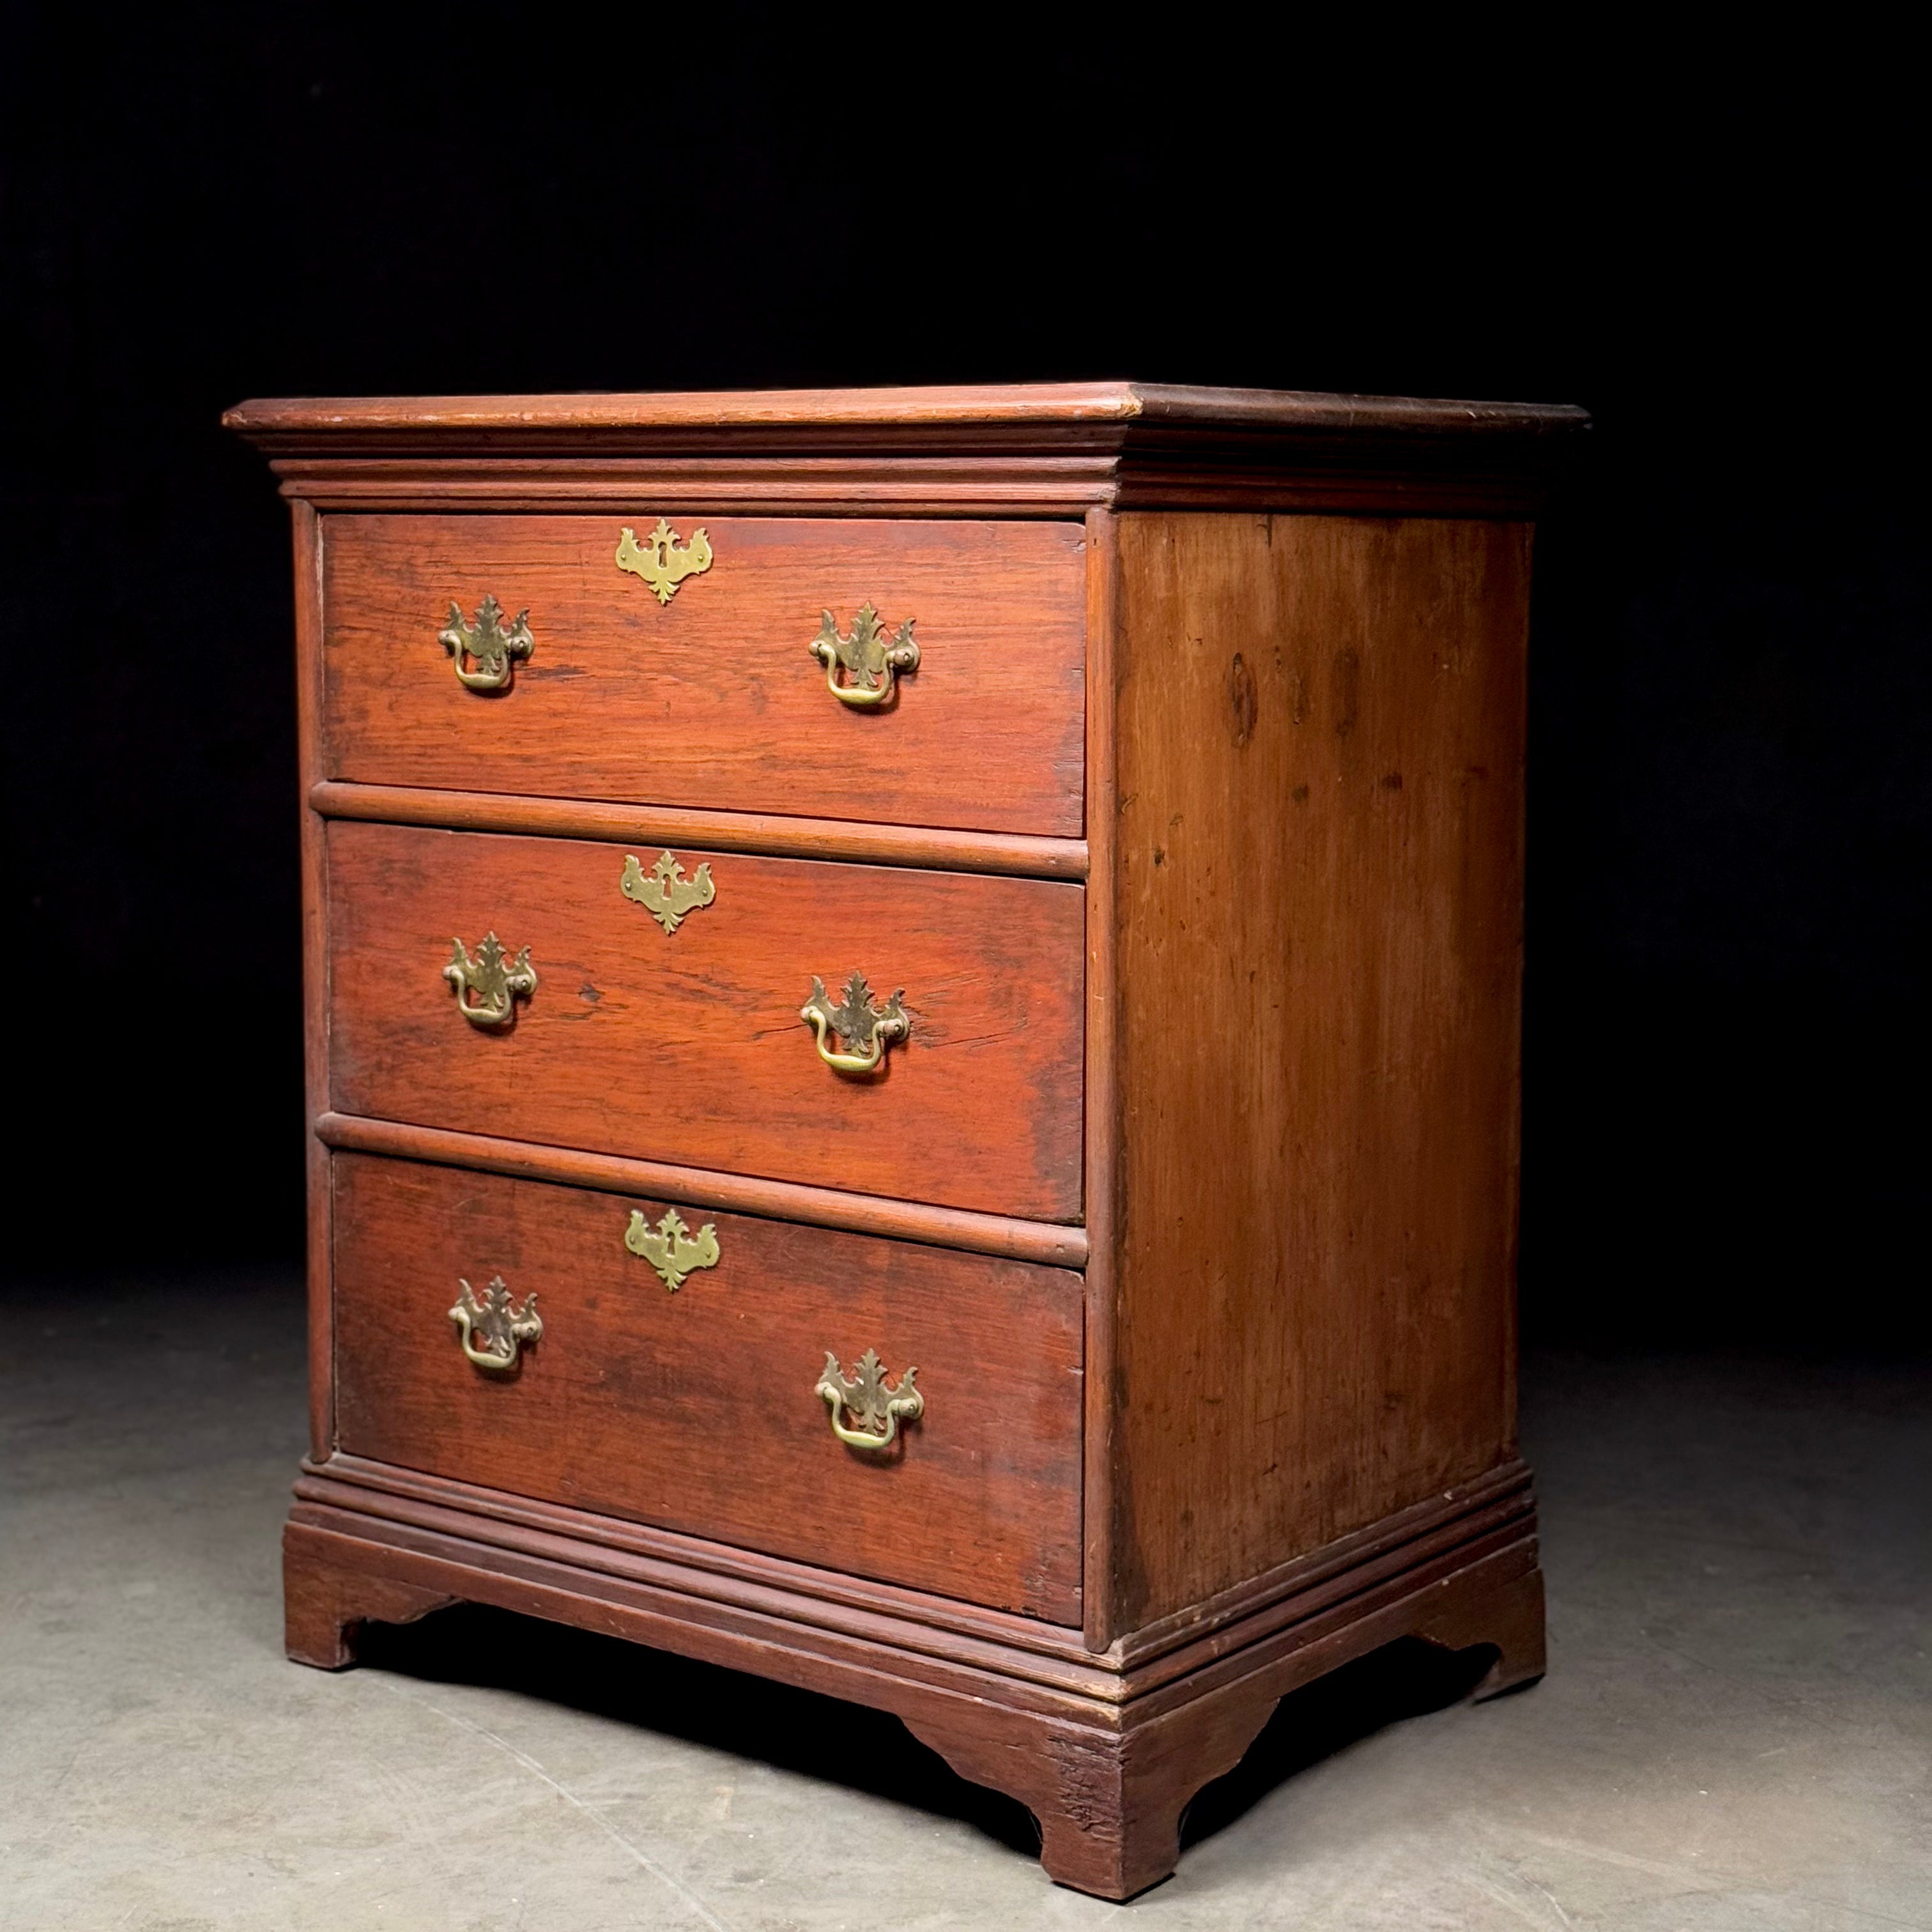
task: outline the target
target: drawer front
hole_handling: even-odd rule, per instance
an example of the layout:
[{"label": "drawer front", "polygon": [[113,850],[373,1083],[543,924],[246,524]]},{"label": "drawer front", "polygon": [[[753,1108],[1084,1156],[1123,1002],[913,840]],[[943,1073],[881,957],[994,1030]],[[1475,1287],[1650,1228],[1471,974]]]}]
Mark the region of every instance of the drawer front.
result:
[{"label": "drawer front", "polygon": [[[712,1263],[693,1268],[676,1292],[624,1243],[634,1210],[647,1229],[662,1223],[665,1204],[346,1154],[333,1163],[336,1410],[338,1445],[352,1454],[1072,1624],[1079,1622],[1082,1277],[1069,1271],[758,1219],[680,1210],[693,1237],[710,1228]],[[924,1409],[916,1420],[872,1418],[896,1435],[884,1449],[842,1444],[819,1388],[832,1354],[842,1382],[856,1385],[868,1349],[883,1360],[884,1394],[902,1393],[909,1369]],[[542,1330],[506,1372],[472,1366],[449,1311],[465,1297],[482,1308],[499,1279],[518,1317],[533,1294]],[[490,1354],[487,1321],[471,1322],[471,1346]],[[841,1426],[860,1433],[868,1418],[842,1404]]]},{"label": "drawer front", "polygon": [[[1081,1214],[1082,888],[1070,884],[691,852],[675,855],[686,884],[708,866],[711,902],[688,910],[670,933],[621,886],[632,857],[634,890],[656,884],[656,849],[335,821],[328,830],[332,1104],[340,1112],[1048,1220],[1072,1221]],[[818,977],[835,1004],[854,971],[866,975],[878,1010],[902,988],[910,1030],[871,1078],[833,1070],[800,1013]],[[456,940],[476,965],[490,932],[513,960],[527,946],[537,984],[526,998],[510,995],[511,1023],[495,1029],[466,1022],[446,974]]]},{"label": "drawer front", "polygon": [[[1082,831],[1084,532],[1076,524],[712,519],[705,523],[711,566],[675,584],[668,602],[615,562],[622,526],[646,537],[655,512],[604,517],[334,515],[324,524],[326,771],[346,781],[602,800],[1063,836]],[[869,603],[889,643],[909,621],[920,661],[881,705],[858,706],[835,697],[811,649],[828,609],[842,638]],[[466,687],[440,637],[454,603],[472,628],[485,596],[496,598],[507,627],[526,609],[530,653],[501,660],[508,682],[488,692]]]}]

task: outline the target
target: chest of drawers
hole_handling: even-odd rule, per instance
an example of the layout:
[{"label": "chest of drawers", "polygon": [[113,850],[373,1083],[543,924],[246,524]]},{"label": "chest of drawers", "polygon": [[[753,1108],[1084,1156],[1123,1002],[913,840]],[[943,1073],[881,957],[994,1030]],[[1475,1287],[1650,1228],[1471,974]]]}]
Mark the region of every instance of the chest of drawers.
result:
[{"label": "chest of drawers", "polygon": [[1540,1672],[1541,1599],[1528,1478],[1514,1450],[1514,1316],[1524,682],[1531,518],[1575,410],[1102,385],[988,389],[250,403],[228,421],[268,451],[295,513],[304,823],[313,1439],[284,1538],[289,1652],[326,1668],[352,1662],[357,1629],[470,1599],[579,1624],[890,1709],[962,1772],[1030,1808],[1054,1879],[1123,1898],[1173,1869],[1183,1805],[1239,1758],[1284,1692],[1397,1636],[1494,1649],[1489,1690]]}]

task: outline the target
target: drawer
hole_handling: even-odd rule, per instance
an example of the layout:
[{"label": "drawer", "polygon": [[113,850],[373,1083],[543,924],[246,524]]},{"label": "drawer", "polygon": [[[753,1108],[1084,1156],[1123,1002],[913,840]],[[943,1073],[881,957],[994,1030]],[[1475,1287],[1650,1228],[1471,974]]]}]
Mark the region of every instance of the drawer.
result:
[{"label": "drawer", "polygon": [[[332,1105],[340,1112],[1048,1220],[1073,1221],[1082,1212],[1083,887],[1065,883],[692,852],[675,855],[685,883],[708,866],[712,899],[666,929],[621,884],[634,857],[633,886],[656,884],[655,849],[334,821],[327,832]],[[855,970],[866,976],[878,1008],[901,988],[910,1030],[869,1078],[833,1070],[800,1015],[818,976],[835,1002]],[[493,932],[512,960],[527,946],[537,984],[500,1029],[470,1024],[445,974],[458,940],[479,971],[483,940]]]},{"label": "drawer", "polygon": [[[1083,1282],[1074,1272],[688,1208],[680,1218],[693,1236],[709,1228],[715,1262],[686,1274],[676,1293],[624,1241],[634,1211],[646,1232],[662,1223],[664,1203],[345,1154],[333,1161],[337,1441],[351,1454],[1070,1624],[1078,1623]],[[833,1354],[842,1381],[856,1385],[868,1350],[880,1358],[887,1396],[911,1370],[924,1411],[883,1449],[842,1444],[819,1388]],[[542,1331],[506,1372],[472,1366],[450,1313],[467,1283],[478,1307],[500,1278],[519,1316],[533,1294]],[[841,1425],[856,1432],[868,1419],[842,1406]],[[488,1352],[482,1325],[472,1322],[470,1345]]]},{"label": "drawer", "polygon": [[[622,526],[648,536],[656,512],[603,516],[331,515],[324,523],[325,767],[328,777],[364,782],[639,802],[1073,837],[1082,831],[1084,532],[1077,523],[705,519],[711,565],[676,585],[668,603],[615,562]],[[861,709],[835,698],[810,650],[828,609],[843,638],[869,603],[890,639],[910,621],[920,662],[883,705]],[[496,598],[508,625],[526,608],[531,650],[499,690],[466,688],[440,638],[454,603],[473,627],[485,596]],[[698,520],[680,517],[676,527],[688,542]]]}]

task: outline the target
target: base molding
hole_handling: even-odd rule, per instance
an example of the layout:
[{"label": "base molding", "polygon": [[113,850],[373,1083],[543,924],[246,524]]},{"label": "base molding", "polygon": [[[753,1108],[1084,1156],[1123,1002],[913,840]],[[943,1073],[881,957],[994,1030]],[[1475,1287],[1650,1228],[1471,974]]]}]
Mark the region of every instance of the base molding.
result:
[{"label": "base molding", "polygon": [[408,1622],[458,1600],[479,1603],[578,1626],[892,1712],[966,1779],[1005,1792],[1030,1810],[1041,1828],[1044,1869],[1059,1882],[1110,1899],[1130,1898],[1175,1868],[1181,1812],[1197,1790],[1237,1764],[1282,1696],[1343,1664],[1406,1636],[1454,1650],[1491,1645],[1498,1658],[1475,1694],[1486,1696],[1540,1676],[1544,1667],[1542,1586],[1526,1473],[1518,1466],[1466,1493],[1408,1511],[1230,1597],[1228,1616],[1140,1633],[1100,1654],[1080,1650],[1072,1634],[1002,1616],[994,1624],[938,1598],[928,1624],[913,1593],[898,1589],[873,1613],[767,1582],[721,1589],[716,1573],[613,1548],[654,1534],[575,1514],[572,1526],[508,1535],[488,1491],[466,1512],[459,1484],[440,1481],[434,1504],[306,1474],[284,1535],[288,1654],[329,1670],[352,1664],[362,1624]]}]

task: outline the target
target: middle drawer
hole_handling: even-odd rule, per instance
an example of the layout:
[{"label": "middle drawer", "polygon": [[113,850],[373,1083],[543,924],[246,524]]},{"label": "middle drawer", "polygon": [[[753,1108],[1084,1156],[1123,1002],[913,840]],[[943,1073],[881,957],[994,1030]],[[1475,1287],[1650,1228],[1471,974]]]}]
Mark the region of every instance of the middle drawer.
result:
[{"label": "middle drawer", "polygon": [[[682,851],[662,867],[659,848],[332,821],[327,843],[332,1105],[338,1112],[1052,1221],[1081,1216],[1084,889],[1067,883]],[[860,1058],[882,1056],[870,1074],[838,1070],[824,1055]],[[821,983],[825,1038],[800,1013]],[[886,1015],[870,1044],[837,1027]],[[893,1038],[892,998],[902,990],[904,1034]]]}]

